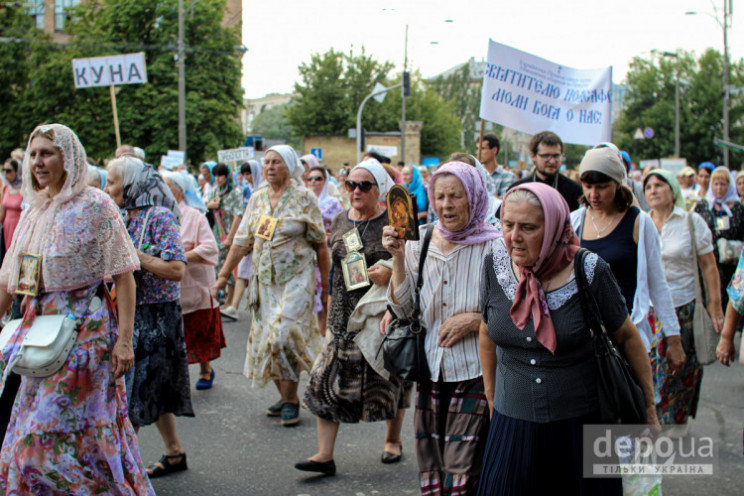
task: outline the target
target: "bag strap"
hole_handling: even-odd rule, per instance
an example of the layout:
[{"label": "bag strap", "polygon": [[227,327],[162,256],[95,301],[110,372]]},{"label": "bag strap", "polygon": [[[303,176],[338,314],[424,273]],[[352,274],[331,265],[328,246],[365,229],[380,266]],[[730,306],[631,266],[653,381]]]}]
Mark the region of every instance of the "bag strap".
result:
[{"label": "bag strap", "polygon": [[694,269],[695,283],[695,287],[696,301],[703,302],[702,295],[702,281],[701,283],[698,267],[698,259],[694,226],[692,219],[692,213],[688,212],[687,216],[687,220],[690,236],[693,257],[695,270]]},{"label": "bag strap", "polygon": [[140,251],[143,243],[145,233],[147,229],[148,224],[152,209],[152,207],[150,207],[149,209],[148,207],[141,231],[139,240],[137,248]]},{"label": "bag strap", "polygon": [[594,336],[595,331],[599,332],[606,333],[599,308],[589,285],[585,271],[585,259],[589,251],[584,248],[580,248],[574,260],[574,269],[583,315],[586,322],[589,328],[590,334]]},{"label": "bag strap", "polygon": [[419,260],[419,269],[416,287],[415,289],[414,306],[412,318],[412,322],[418,322],[420,314],[420,292],[423,285],[423,273],[424,265],[427,255],[433,231],[434,225],[432,222],[426,229]]}]

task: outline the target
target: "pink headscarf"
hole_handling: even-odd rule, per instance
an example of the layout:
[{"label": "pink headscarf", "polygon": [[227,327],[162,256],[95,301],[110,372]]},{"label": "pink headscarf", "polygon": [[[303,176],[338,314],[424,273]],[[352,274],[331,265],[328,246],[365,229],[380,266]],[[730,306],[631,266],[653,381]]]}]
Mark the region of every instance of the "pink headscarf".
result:
[{"label": "pink headscarf", "polygon": [[[556,337],[545,295],[539,279],[547,278],[559,272],[569,265],[580,248],[580,242],[571,226],[568,204],[557,190],[547,185],[537,182],[532,182],[519,185],[509,190],[504,199],[505,205],[510,194],[521,189],[530,191],[540,200],[544,218],[544,237],[538,258],[533,267],[519,266],[520,280],[510,313],[512,320],[517,327],[523,330],[532,317],[537,340],[554,354],[556,347]],[[501,208],[502,223],[505,208]]]},{"label": "pink headscarf", "polygon": [[494,239],[501,236],[500,230],[485,221],[487,215],[489,200],[484,180],[476,168],[462,162],[449,162],[438,169],[430,178],[428,188],[428,196],[437,216],[441,218],[441,212],[436,210],[434,199],[434,188],[437,178],[443,174],[452,174],[460,180],[466,192],[470,210],[470,217],[468,223],[461,231],[453,232],[446,228],[441,221],[437,223],[438,232],[447,240],[456,244],[473,245]]}]

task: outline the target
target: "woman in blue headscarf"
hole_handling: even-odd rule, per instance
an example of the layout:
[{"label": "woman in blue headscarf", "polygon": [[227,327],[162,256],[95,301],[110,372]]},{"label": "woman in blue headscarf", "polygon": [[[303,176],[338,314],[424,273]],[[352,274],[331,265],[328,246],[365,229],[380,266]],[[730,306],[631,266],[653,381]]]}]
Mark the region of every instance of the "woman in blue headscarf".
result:
[{"label": "woman in blue headscarf", "polygon": [[404,180],[410,192],[415,196],[418,212],[419,224],[425,223],[429,204],[428,198],[421,174],[417,167],[406,165],[402,170]]},{"label": "woman in blue headscarf", "polygon": [[213,161],[203,162],[200,168],[200,177],[204,177],[205,183],[201,186],[201,190],[200,192],[202,200],[206,203],[211,195],[212,189],[214,188],[215,178],[213,172],[213,170],[217,163]]}]

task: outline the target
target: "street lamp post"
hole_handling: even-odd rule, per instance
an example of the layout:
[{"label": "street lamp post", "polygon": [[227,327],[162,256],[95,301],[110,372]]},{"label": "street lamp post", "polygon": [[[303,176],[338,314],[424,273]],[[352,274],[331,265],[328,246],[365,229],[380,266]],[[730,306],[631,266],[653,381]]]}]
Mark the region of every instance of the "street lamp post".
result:
[{"label": "street lamp post", "polygon": [[[404,84],[401,88],[402,117],[401,122],[401,147],[400,160],[406,163],[405,154],[405,146],[406,124],[406,89]],[[403,78],[407,70],[407,59],[408,37],[408,24],[406,24],[405,31],[404,55]]]},{"label": "street lamp post", "polygon": [[[729,129],[730,125],[729,110],[730,101],[729,74],[728,34],[728,30],[730,26],[730,18],[732,11],[732,0],[723,0],[723,22],[715,15],[705,12],[688,11],[685,15],[695,15],[699,14],[706,15],[713,18],[722,29],[723,33],[724,52],[723,71],[723,140],[729,143]],[[729,149],[723,146],[724,166],[729,167]],[[717,12],[715,5],[713,9]]]}]

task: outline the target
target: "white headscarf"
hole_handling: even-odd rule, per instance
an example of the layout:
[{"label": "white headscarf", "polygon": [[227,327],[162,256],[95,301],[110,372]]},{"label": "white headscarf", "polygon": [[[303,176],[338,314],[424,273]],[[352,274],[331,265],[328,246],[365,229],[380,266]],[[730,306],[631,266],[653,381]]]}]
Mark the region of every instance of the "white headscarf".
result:
[{"label": "white headscarf", "polygon": [[262,176],[262,165],[256,160],[252,159],[248,161],[251,169],[252,181],[252,189],[253,191],[257,190],[263,179]]},{"label": "white headscarf", "polygon": [[364,169],[371,173],[375,180],[379,190],[378,202],[384,202],[391,187],[395,185],[394,181],[390,177],[387,172],[377,160],[372,158],[363,161],[352,169],[352,171],[359,168]]},{"label": "white headscarf", "polygon": [[160,173],[163,178],[173,181],[176,185],[184,194],[184,200],[186,204],[198,210],[203,213],[207,213],[207,209],[204,203],[194,188],[189,176],[180,172],[164,171]]},{"label": "white headscarf", "polygon": [[303,175],[305,171],[295,150],[291,147],[287,145],[274,145],[266,151],[273,151],[277,153],[281,156],[287,167],[291,178],[299,179]]}]

